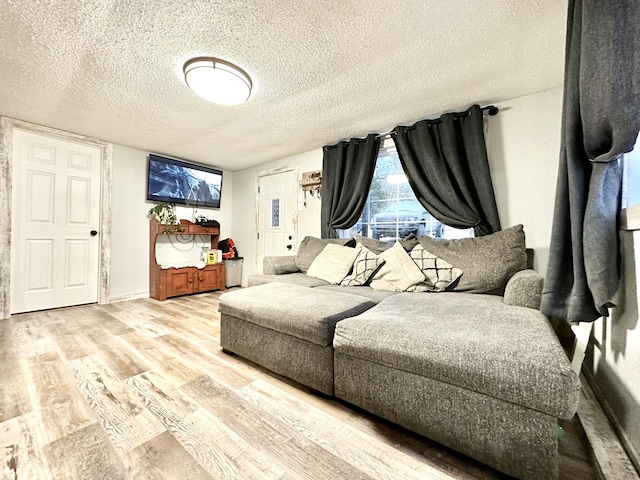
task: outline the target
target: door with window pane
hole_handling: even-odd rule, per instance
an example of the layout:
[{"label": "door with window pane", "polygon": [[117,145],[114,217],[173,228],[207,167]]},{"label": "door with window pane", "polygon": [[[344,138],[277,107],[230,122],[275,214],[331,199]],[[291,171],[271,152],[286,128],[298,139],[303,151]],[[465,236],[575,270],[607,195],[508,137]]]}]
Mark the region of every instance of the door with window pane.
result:
[{"label": "door with window pane", "polygon": [[257,261],[258,271],[261,271],[262,264],[264,256],[277,256],[295,254],[296,250],[296,239],[297,175],[294,170],[271,174],[258,177],[258,250]]}]

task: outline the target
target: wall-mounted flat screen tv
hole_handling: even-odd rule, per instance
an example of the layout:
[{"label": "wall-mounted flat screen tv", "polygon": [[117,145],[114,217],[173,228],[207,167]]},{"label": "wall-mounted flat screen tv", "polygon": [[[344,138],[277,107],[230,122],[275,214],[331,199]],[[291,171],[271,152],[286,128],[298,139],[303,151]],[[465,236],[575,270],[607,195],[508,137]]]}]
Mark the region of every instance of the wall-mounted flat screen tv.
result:
[{"label": "wall-mounted flat screen tv", "polygon": [[150,154],[148,165],[147,200],[152,201],[212,208],[220,208],[222,180],[223,171],[206,166]]}]

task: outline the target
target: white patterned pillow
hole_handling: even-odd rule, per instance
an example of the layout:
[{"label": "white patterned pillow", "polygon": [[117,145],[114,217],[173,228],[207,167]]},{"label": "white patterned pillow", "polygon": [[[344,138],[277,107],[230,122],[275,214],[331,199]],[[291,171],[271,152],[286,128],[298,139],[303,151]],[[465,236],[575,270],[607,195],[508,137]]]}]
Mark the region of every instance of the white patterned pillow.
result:
[{"label": "white patterned pillow", "polygon": [[384,263],[384,259],[369,250],[361,244],[359,243],[355,246],[358,253],[354,262],[352,273],[342,280],[341,285],[346,286],[359,286],[366,285],[377,272]]},{"label": "white patterned pillow", "polygon": [[425,276],[426,280],[420,284],[410,288],[408,291],[428,291],[439,292],[443,291],[463,274],[462,270],[452,265],[426,250],[421,245],[417,245],[410,251],[410,256]]},{"label": "white patterned pillow", "polygon": [[425,277],[414,261],[410,257],[399,242],[396,242],[393,247],[383,252],[380,256],[386,262],[375,275],[371,282],[370,286],[375,290],[381,290],[401,292],[406,291],[411,287],[424,281]]},{"label": "white patterned pillow", "polygon": [[320,279],[332,284],[339,284],[342,280],[349,272],[355,259],[357,252],[355,248],[337,245],[338,244],[328,243],[321,252],[312,262],[307,272],[307,276]]}]

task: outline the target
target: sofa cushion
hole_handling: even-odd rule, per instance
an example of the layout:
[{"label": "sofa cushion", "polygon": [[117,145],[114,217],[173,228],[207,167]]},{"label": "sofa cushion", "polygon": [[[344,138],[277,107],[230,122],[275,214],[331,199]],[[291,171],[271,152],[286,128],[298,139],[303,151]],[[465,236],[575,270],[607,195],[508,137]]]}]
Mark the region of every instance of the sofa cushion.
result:
[{"label": "sofa cushion", "polygon": [[515,273],[526,268],[527,262],[527,257],[525,249],[525,237],[522,224],[486,236],[451,240],[424,236],[419,239],[423,248],[462,270],[463,274],[453,289],[455,291],[467,291],[473,293],[492,293],[503,294],[505,286],[510,277]]},{"label": "sofa cushion", "polygon": [[425,277],[425,281],[415,286],[409,288],[408,291],[435,292],[439,292],[443,291],[459,278],[464,273],[459,268],[455,267],[444,260],[426,250],[421,245],[417,245],[410,251],[410,256],[414,262],[418,265]]},{"label": "sofa cushion", "polygon": [[376,303],[379,303],[390,296],[397,294],[397,292],[379,290],[375,290],[367,286],[353,286],[331,285],[328,284],[315,287],[315,289],[333,291],[366,297]]},{"label": "sofa cushion", "polygon": [[316,289],[281,283],[272,283],[253,287],[226,292],[220,296],[219,312],[260,326],[296,337],[321,346],[328,346],[332,344],[335,324],[342,319],[360,314],[376,304],[364,297],[331,291],[322,291]]},{"label": "sofa cushion", "polygon": [[327,244],[320,254],[314,259],[307,272],[308,277],[321,279],[331,284],[339,284],[347,275],[351,269],[358,254],[358,249],[333,244]]},{"label": "sofa cushion", "polygon": [[317,255],[319,255],[327,244],[335,244],[345,246],[354,247],[356,243],[354,238],[340,239],[322,239],[310,236],[306,236],[300,243],[296,257],[296,265],[301,272],[306,273],[313,262]]},{"label": "sofa cushion", "polygon": [[500,296],[444,292],[437,295],[418,295],[411,293],[400,293],[384,300],[370,310],[356,317],[343,320],[337,325],[334,341],[336,352],[392,368],[412,373],[488,395],[509,402],[562,418],[571,418],[577,407],[580,391],[580,384],[546,316],[535,310],[505,305]]},{"label": "sofa cushion", "polygon": [[263,259],[263,274],[270,275],[276,275],[300,272],[295,262],[297,256],[293,255],[285,255],[283,256],[265,256]]},{"label": "sofa cushion", "polygon": [[248,285],[249,287],[271,283],[284,283],[307,287],[315,287],[328,284],[323,280],[309,277],[305,274],[300,272],[295,273],[281,274],[272,274],[268,275],[264,274],[253,274],[248,277]]},{"label": "sofa cushion", "polygon": [[[357,243],[361,243],[365,247],[376,254],[380,254],[395,245],[396,241],[382,241],[359,235],[356,235],[355,239]],[[400,240],[399,242],[406,251],[411,251],[419,242],[418,238],[412,233]]]},{"label": "sofa cushion", "polygon": [[385,262],[370,283],[371,287],[376,290],[403,292],[412,286],[422,282],[425,278],[421,270],[410,257],[399,242],[396,242],[393,247],[383,252],[380,256]]},{"label": "sofa cushion", "polygon": [[341,281],[341,285],[346,286],[360,286],[367,285],[380,268],[384,263],[384,259],[369,250],[359,243],[356,245],[357,255],[353,263],[353,269],[351,273]]}]

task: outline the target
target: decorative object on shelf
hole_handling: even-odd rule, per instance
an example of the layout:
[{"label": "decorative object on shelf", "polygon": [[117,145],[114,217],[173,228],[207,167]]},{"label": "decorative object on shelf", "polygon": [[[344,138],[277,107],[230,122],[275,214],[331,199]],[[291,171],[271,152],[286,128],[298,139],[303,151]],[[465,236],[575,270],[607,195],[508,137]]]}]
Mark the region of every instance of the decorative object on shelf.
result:
[{"label": "decorative object on shelf", "polygon": [[215,227],[219,228],[220,227],[220,223],[214,219],[213,218],[209,218],[204,215],[199,215],[195,217],[195,224],[200,225],[208,227]]},{"label": "decorative object on shelf", "polygon": [[183,68],[186,83],[197,95],[206,100],[220,105],[236,105],[248,100],[252,89],[252,82],[248,74],[238,67],[226,61],[211,57],[197,57],[186,62]]},{"label": "decorative object on shelf", "polygon": [[178,232],[183,231],[182,225],[177,218],[174,205],[165,203],[157,203],[148,211],[148,217],[154,219],[164,226],[164,233],[179,231]]},{"label": "decorative object on shelf", "polygon": [[209,264],[214,264],[218,263],[218,251],[216,250],[208,250],[207,252],[206,263]]},{"label": "decorative object on shelf", "polygon": [[319,199],[321,195],[322,181],[322,174],[321,170],[315,170],[317,171],[305,172],[302,175],[302,180],[299,181],[299,183],[306,196],[306,192],[309,191],[313,197],[316,194]]}]

